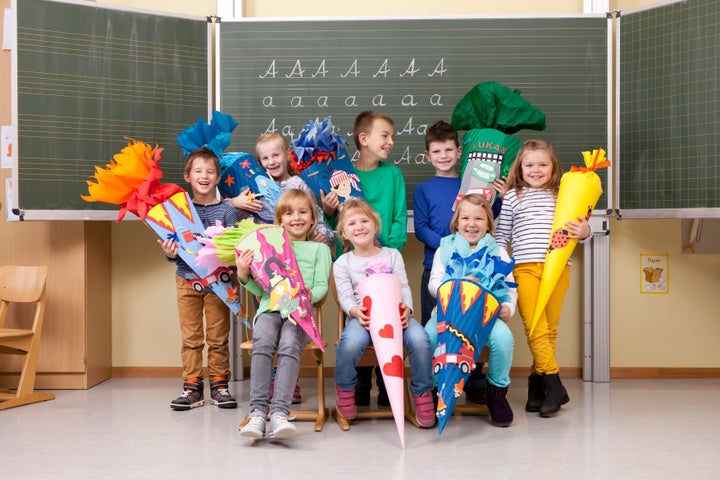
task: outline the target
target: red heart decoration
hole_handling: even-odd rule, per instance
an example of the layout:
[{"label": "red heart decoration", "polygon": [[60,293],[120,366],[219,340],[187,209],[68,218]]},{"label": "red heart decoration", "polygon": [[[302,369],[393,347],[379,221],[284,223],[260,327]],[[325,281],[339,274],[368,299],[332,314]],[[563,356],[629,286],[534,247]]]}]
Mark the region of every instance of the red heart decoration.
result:
[{"label": "red heart decoration", "polygon": [[366,309],[365,314],[369,316],[371,311],[372,301],[371,297],[367,296],[363,297],[362,302],[363,306],[367,308]]},{"label": "red heart decoration", "polygon": [[385,363],[382,370],[385,375],[397,377],[404,378],[404,368],[403,361],[402,357],[398,355],[394,355],[390,362]]},{"label": "red heart decoration", "polygon": [[390,324],[385,324],[384,327],[379,330],[378,333],[381,338],[386,338],[390,339],[394,338],[394,330],[392,325]]}]

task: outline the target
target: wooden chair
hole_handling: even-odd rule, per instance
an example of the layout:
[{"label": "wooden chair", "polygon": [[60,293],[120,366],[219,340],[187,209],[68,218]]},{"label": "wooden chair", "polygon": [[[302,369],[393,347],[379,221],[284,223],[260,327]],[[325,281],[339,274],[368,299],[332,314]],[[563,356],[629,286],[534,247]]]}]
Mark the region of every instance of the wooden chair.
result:
[{"label": "wooden chair", "polygon": [[[371,419],[393,418],[393,413],[390,407],[371,407],[367,408],[363,407],[357,408],[357,414],[354,420]],[[405,390],[404,401],[405,418],[418,428],[419,426],[412,407],[411,396],[408,385],[408,368],[406,368],[404,379]],[[331,272],[330,279],[330,290],[338,307],[338,343],[344,327],[345,323],[345,314],[340,306],[333,274]],[[374,367],[378,365],[376,354],[372,344],[366,348],[357,365],[362,366]],[[339,414],[336,408],[333,408],[332,414],[340,426],[342,430],[347,431],[350,429],[350,422]]]},{"label": "wooden chair", "polygon": [[[290,417],[295,417],[296,420],[305,421],[315,421],[315,432],[321,432],[329,415],[329,410],[326,406],[325,399],[324,368],[324,352],[312,342],[308,342],[303,348],[300,361],[306,359],[312,363],[316,371],[318,402],[317,408],[310,410],[291,410]],[[327,295],[313,305],[317,322],[322,336],[322,308],[327,297]],[[248,351],[251,355],[252,349],[252,339],[251,337],[240,343],[240,349]],[[248,336],[251,333],[249,329],[245,329]],[[245,419],[239,428],[244,427]],[[324,341],[324,347],[327,348],[327,343]]]},{"label": "wooden chair", "polygon": [[[46,281],[48,268],[44,266],[15,266],[8,265],[0,267],[0,353],[25,356],[16,393],[12,394],[10,390],[0,390],[0,410],[42,401],[51,400],[55,398],[54,394],[35,392],[34,387],[44,313]],[[27,329],[13,328],[6,328],[5,323],[11,303],[35,303],[35,311],[34,318],[31,328]]]}]

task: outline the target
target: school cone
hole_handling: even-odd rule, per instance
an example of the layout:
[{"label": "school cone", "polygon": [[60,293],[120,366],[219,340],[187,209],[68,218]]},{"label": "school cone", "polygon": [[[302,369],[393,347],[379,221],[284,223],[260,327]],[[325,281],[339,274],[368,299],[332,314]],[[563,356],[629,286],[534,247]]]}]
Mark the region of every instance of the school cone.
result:
[{"label": "school cone", "polygon": [[302,329],[319,349],[324,352],[325,348],[317,320],[314,313],[312,302],[311,293],[304,283],[300,269],[289,239],[284,229],[278,226],[266,225],[252,230],[240,238],[235,245],[235,249],[238,253],[249,249],[255,253],[250,268],[253,280],[270,296],[270,309],[278,312]]},{"label": "school cone", "polygon": [[194,273],[184,276],[198,290],[208,285],[227,305],[235,314],[240,312],[239,298],[231,281],[231,270],[217,265],[211,268],[196,264],[196,254],[201,246],[198,237],[203,234],[204,227],[188,193],[177,185],[170,183],[160,183],[163,173],[160,167],[162,148],[139,141],[128,139],[127,145],[113,156],[112,160],[103,168],[96,166],[94,175],[88,181],[88,195],[81,195],[82,199],[89,202],[102,202],[120,206],[117,222],[121,221],[128,212],[137,216],[163,240],[171,238],[175,240],[178,246],[178,256],[184,260]]},{"label": "school cone", "polygon": [[438,290],[437,301],[437,335],[438,341],[433,360],[433,372],[438,376],[438,434],[442,434],[450,418],[459,397],[463,392],[463,387],[470,375],[500,312],[501,305],[497,298],[475,281],[464,278],[451,278],[441,284]]},{"label": "school cone", "polygon": [[533,317],[528,336],[531,337],[537,324],[578,241],[577,239],[569,238],[565,224],[570,221],[577,221],[578,217],[589,218],[602,192],[601,180],[594,170],[607,167],[611,164],[605,157],[605,152],[602,148],[591,152],[582,152],[586,167],[573,167],[561,177],[557,201],[546,258]]},{"label": "school cone", "polygon": [[402,302],[402,286],[398,277],[389,273],[376,273],[365,278],[358,286],[358,292],[370,318],[370,333],[385,384],[391,408],[400,440],[403,450],[405,445],[404,432],[404,384],[403,331],[400,319],[400,306]]}]

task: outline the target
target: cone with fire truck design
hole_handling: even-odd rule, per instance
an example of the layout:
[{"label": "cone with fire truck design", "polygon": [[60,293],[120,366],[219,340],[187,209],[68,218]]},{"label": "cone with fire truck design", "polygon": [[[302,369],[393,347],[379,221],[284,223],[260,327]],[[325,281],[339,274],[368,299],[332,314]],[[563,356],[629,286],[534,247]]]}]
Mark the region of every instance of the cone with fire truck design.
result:
[{"label": "cone with fire truck design", "polygon": [[437,323],[438,341],[433,360],[433,372],[438,376],[438,433],[442,433],[451,415],[459,397],[463,392],[463,386],[474,368],[480,352],[485,344],[499,314],[501,305],[498,299],[474,280],[456,278],[445,281],[438,289],[437,302]]}]

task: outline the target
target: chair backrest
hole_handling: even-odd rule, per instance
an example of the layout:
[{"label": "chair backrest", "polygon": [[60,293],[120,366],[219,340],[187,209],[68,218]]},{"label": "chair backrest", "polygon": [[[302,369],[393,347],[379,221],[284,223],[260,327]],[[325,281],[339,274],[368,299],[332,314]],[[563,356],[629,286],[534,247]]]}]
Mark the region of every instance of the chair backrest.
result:
[{"label": "chair backrest", "polygon": [[313,304],[314,309],[319,331],[322,339],[323,331],[323,319],[322,308],[325,303],[327,299],[327,293],[322,298]]},{"label": "chair backrest", "polygon": [[334,273],[331,269],[329,280],[329,289],[337,306],[338,316],[338,339],[344,328],[345,318],[345,314],[340,305],[335,281],[334,277]]},{"label": "chair backrest", "polygon": [[33,327],[34,331],[37,326],[37,322],[42,319],[44,304],[48,266],[26,266],[6,265],[0,267],[0,328],[3,328],[6,314],[8,309],[9,303],[13,302],[22,303],[29,303],[38,302]]},{"label": "chair backrest", "polygon": [[[1,266],[0,271],[0,353],[16,355],[22,355],[24,358],[15,395],[4,389],[0,391],[0,410],[6,409],[28,404],[55,399],[54,394],[34,390],[45,304],[45,293],[48,268],[44,266]],[[32,328],[5,328],[5,320],[11,303],[16,305],[20,304],[35,305],[35,312]],[[17,311],[13,310],[13,318]]]}]

